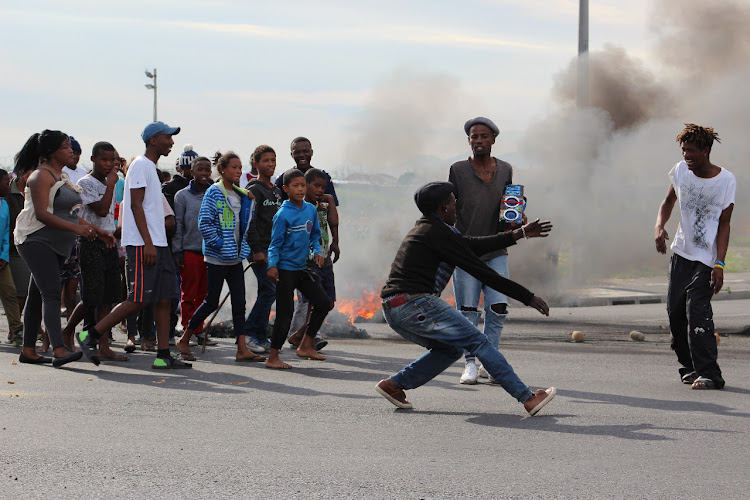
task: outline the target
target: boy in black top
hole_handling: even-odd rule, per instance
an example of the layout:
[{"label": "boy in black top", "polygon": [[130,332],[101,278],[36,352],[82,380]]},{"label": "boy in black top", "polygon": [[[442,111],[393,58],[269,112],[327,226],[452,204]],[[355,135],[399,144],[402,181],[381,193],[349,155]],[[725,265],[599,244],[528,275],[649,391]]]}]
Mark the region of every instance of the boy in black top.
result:
[{"label": "boy in black top", "polygon": [[529,414],[534,415],[555,396],[555,387],[532,392],[518,377],[502,355],[477,328],[457,310],[439,298],[451,275],[454,267],[458,266],[484,283],[536,309],[542,314],[549,316],[549,308],[545,301],[520,285],[501,276],[480,260],[479,255],[512,245],[522,237],[545,237],[553,226],[547,221],[535,221],[511,232],[482,237],[464,237],[453,227],[456,217],[456,201],[451,182],[433,182],[422,187],[415,194],[415,201],[423,215],[402,242],[392,266],[389,277],[381,293],[385,319],[394,330],[406,339],[426,347],[429,351],[395,375],[378,383],[375,390],[399,408],[412,408],[403,391],[421,386],[441,373],[462,356],[464,348],[476,354],[487,370],[505,390],[523,404]]}]

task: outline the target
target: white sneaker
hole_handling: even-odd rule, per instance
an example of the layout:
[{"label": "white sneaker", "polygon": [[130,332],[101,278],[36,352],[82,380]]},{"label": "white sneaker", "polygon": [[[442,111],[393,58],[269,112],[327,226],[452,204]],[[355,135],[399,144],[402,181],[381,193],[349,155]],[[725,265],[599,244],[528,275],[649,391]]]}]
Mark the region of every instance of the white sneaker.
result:
[{"label": "white sneaker", "polygon": [[477,383],[478,372],[477,367],[475,363],[467,363],[460,379],[460,384],[473,385]]},{"label": "white sneaker", "polygon": [[258,344],[251,338],[247,340],[247,346],[250,351],[256,354],[262,354],[266,352],[266,351],[265,347]]},{"label": "white sneaker", "polygon": [[481,364],[479,367],[478,373],[478,377],[483,378],[491,378],[489,374]]}]

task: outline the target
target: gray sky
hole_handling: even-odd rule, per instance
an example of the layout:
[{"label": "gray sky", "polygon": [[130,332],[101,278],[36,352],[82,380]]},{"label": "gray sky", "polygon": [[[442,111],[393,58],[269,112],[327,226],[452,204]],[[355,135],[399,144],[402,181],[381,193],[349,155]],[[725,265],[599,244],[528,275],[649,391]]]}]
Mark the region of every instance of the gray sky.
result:
[{"label": "gray sky", "polygon": [[[342,166],[375,166],[386,170],[420,153],[449,158],[468,150],[461,124],[470,117],[485,114],[501,125],[501,150],[515,150],[515,142],[531,121],[545,111],[554,75],[566,66],[577,50],[577,0],[355,1],[215,1],[185,0],[75,1],[0,1],[0,165],[8,167],[28,136],[45,128],[59,129],[76,137],[83,146],[86,164],[94,141],[110,140],[125,157],[143,153],[139,133],[152,118],[152,96],[144,70],[158,68],[159,119],[182,128],[167,164],[172,164],[186,142],[202,155],[232,149],[246,161],[254,147],[265,142],[278,150],[280,168],[292,163],[287,154],[290,139],[305,134],[313,141],[315,165],[332,171]],[[604,0],[591,2],[591,50],[613,43],[639,55],[647,45],[647,0]]]}]

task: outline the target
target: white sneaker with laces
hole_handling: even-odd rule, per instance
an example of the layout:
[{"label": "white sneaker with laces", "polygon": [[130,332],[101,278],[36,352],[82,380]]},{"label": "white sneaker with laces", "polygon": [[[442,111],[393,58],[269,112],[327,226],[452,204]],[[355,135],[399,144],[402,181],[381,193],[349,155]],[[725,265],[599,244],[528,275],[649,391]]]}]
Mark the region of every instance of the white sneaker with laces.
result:
[{"label": "white sneaker with laces", "polygon": [[266,352],[266,351],[265,347],[258,344],[252,339],[247,339],[247,346],[250,351],[256,354],[262,354]]},{"label": "white sneaker with laces", "polygon": [[460,379],[460,384],[473,385],[477,383],[478,371],[476,363],[467,363]]}]

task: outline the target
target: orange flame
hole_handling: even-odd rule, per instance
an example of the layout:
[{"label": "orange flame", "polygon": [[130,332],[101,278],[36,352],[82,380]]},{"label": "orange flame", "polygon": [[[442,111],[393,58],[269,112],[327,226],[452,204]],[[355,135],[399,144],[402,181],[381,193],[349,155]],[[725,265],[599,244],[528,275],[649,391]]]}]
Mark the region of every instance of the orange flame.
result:
[{"label": "orange flame", "polygon": [[376,312],[381,306],[381,299],[378,291],[369,292],[365,291],[362,297],[354,300],[344,299],[338,301],[337,308],[338,312],[347,316],[352,324],[358,318],[370,319],[374,316]]}]

